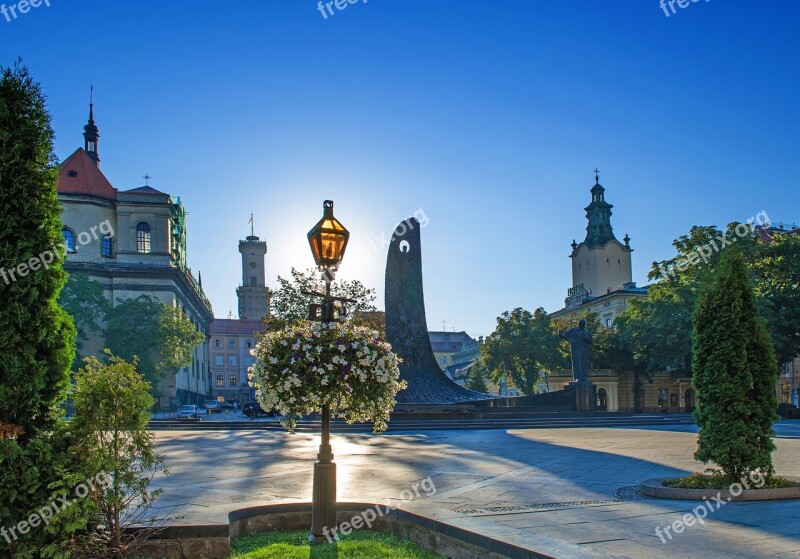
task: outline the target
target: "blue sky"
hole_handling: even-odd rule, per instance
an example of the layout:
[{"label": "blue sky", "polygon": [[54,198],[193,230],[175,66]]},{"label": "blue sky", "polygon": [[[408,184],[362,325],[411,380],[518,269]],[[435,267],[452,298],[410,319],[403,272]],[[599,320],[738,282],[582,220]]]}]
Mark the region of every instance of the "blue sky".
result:
[{"label": "blue sky", "polygon": [[796,30],[800,4],[789,0],[715,0],[691,3],[667,17],[656,0],[556,1],[371,0],[350,5],[324,19],[313,0],[245,0],[238,2],[54,0],[8,22],[0,15],[0,64],[9,65],[20,55],[48,94],[60,159],[82,145],[90,82],[94,83],[103,172],[118,189],[143,186],[145,173],[152,175],[151,186],[181,197],[188,210],[189,258],[221,318],[236,308],[235,288],[241,280],[237,241],[248,233],[249,212],[255,213],[256,234],[268,240],[268,280],[313,263],[304,235],[320,216],[323,199],[334,199],[336,214],[353,235],[340,275],[377,288],[382,308],[385,248],[380,241],[402,220],[421,208],[430,222],[422,233],[428,328],[465,330],[475,336],[492,332],[498,314],[513,307],[559,309],[571,283],[570,242],[585,237],[585,214],[595,165],[614,209],[613,223],[617,237],[632,236],[634,280],[644,285],[651,262],[672,256],[671,241],[695,225],[743,221],[763,210],[775,221],[800,221],[798,108],[800,40]]}]

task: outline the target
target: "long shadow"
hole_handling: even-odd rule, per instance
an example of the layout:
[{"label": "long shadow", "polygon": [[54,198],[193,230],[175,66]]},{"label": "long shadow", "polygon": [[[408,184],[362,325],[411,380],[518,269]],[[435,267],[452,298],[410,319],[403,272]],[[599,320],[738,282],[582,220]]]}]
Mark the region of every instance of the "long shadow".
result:
[{"label": "long shadow", "polygon": [[[570,446],[570,434],[578,430],[501,430],[400,432],[380,436],[348,433],[335,434],[331,440],[339,460],[345,457],[343,448],[356,445],[362,457],[349,464],[359,472],[365,469],[374,471],[374,483],[365,484],[360,480],[365,494],[353,496],[353,500],[378,501],[378,494],[399,495],[408,485],[409,474],[421,480],[431,476],[437,489],[436,496],[451,492],[462,496],[464,486],[472,484],[479,490],[482,481],[491,482],[492,488],[501,489],[507,485],[510,493],[519,490],[519,481],[512,473],[499,481],[492,479],[522,468],[528,476],[540,478],[546,485],[548,478],[556,480],[570,497],[564,501],[613,500],[615,489],[635,485],[648,478],[687,475],[690,471],[658,462],[624,455],[637,450],[616,436],[614,445],[605,450],[587,449]],[[197,482],[196,467],[207,469],[210,479],[225,479],[225,462],[236,460],[235,475],[243,481],[251,477],[270,478],[273,474],[283,480],[285,471],[297,470],[297,474],[308,480],[308,495],[302,499],[310,501],[311,464],[315,458],[318,435],[296,435],[259,431],[235,431],[231,432],[198,432],[192,434],[192,447],[203,453],[193,458],[186,453],[186,440],[164,440],[159,443],[159,451],[167,455],[180,456],[176,465],[193,469],[192,481]],[[798,532],[787,534],[786,522],[800,518],[800,500],[789,503],[733,503],[714,513],[713,520],[744,528],[754,528],[772,536],[795,537]],[[647,500],[648,516],[664,513],[664,525],[679,518],[698,503],[690,501],[686,502]],[[665,439],[664,453],[670,453],[668,433],[651,429],[653,437]],[[296,436],[313,441],[312,445],[305,445],[302,452],[291,440]],[[720,535],[704,533],[705,538],[723,543],[727,540]],[[167,479],[164,485],[168,488],[181,484],[179,479]],[[516,494],[508,504],[526,504]],[[639,528],[650,527],[651,519],[639,522]],[[766,521],[778,512],[784,517],[774,521]],[[601,437],[608,430],[596,428],[597,436]],[[638,520],[620,518],[621,522],[631,522],[633,527]],[[782,471],[783,475],[800,475],[800,472]],[[531,495],[529,505],[537,502],[536,495]],[[693,470],[702,470],[702,465],[694,463]],[[230,509],[238,508],[232,501]],[[244,444],[230,445],[230,441]]]}]

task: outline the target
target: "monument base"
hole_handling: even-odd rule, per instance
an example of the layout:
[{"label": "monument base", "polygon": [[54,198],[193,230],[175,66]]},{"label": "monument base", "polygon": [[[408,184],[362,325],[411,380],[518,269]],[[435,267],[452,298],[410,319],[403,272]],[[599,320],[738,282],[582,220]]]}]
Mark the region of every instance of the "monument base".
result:
[{"label": "monument base", "polygon": [[579,380],[570,382],[568,386],[573,388],[575,392],[576,402],[576,406],[575,411],[597,411],[597,389],[595,384],[590,381]]}]

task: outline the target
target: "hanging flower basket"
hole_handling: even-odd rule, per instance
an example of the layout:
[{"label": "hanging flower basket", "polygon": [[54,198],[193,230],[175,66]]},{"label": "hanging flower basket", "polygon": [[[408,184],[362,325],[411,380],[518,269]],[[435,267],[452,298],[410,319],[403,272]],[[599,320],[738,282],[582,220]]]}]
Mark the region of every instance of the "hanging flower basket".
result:
[{"label": "hanging flower basket", "polygon": [[395,405],[395,394],[406,386],[406,382],[399,380],[399,358],[392,352],[389,344],[379,341],[375,331],[347,323],[308,323],[265,334],[252,352],[257,359],[249,374],[250,384],[257,389],[257,398],[264,410],[277,409],[285,418],[281,424],[293,433],[298,417],[321,412],[322,405],[329,405],[333,416],[345,419],[348,423],[373,422],[373,432],[380,433],[387,429],[389,416]]}]

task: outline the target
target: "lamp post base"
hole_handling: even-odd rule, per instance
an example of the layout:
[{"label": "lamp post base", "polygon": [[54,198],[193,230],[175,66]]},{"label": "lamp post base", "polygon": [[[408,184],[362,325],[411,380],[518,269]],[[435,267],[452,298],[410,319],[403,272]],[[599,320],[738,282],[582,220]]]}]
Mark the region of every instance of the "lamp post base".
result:
[{"label": "lamp post base", "polygon": [[332,530],[336,525],[336,464],[331,461],[326,462],[316,461],[314,467],[312,510],[312,525],[311,530],[314,543],[324,543],[332,538]]}]

